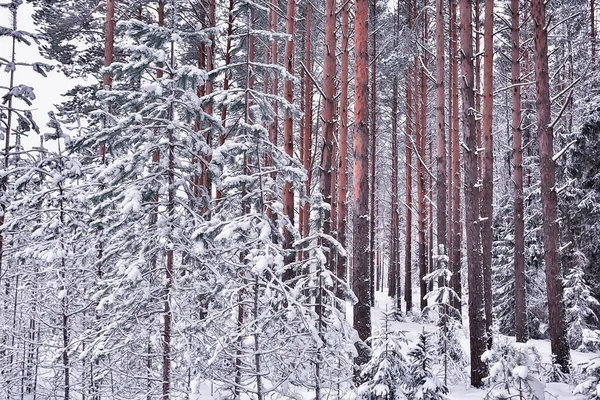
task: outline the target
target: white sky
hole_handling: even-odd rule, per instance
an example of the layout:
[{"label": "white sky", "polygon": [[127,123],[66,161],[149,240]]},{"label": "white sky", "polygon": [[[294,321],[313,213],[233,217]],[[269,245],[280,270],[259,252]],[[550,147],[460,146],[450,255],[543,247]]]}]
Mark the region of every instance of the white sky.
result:
[{"label": "white sky", "polygon": [[[22,84],[33,87],[36,98],[31,107],[36,122],[40,128],[42,133],[50,131],[45,126],[48,120],[47,112],[51,110],[56,111],[54,105],[62,102],[62,94],[80,82],[68,78],[61,73],[56,68],[48,73],[48,78],[33,71],[30,67],[18,66],[15,73],[15,84]],[[16,53],[16,62],[44,62],[52,65],[56,63],[45,59],[41,56],[35,43],[30,46],[17,42]],[[17,29],[39,34],[32,18],[33,8],[31,4],[25,2],[18,8]],[[0,41],[0,54],[3,58],[10,59],[12,47],[12,41],[7,37],[2,37]],[[10,11],[6,8],[0,8],[0,26],[11,27]],[[35,133],[30,132],[28,138],[24,138],[23,143],[26,147],[39,145],[39,139]],[[0,86],[8,86],[9,80],[9,75],[2,66],[0,70]],[[25,104],[19,101],[19,106],[25,107]],[[6,0],[0,0],[4,4]],[[2,89],[0,96],[4,94]]]}]

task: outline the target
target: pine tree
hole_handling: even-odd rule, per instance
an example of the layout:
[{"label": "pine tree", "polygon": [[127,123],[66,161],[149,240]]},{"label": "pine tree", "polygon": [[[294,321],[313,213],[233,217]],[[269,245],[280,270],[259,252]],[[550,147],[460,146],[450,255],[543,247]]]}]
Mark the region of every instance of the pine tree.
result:
[{"label": "pine tree", "polygon": [[395,400],[400,400],[407,399],[405,389],[411,382],[410,377],[411,371],[401,349],[401,345],[406,342],[403,332],[392,330],[389,325],[393,318],[394,311],[388,312],[387,308],[383,315],[383,325],[379,334],[372,337],[371,342],[373,353],[371,360],[365,365],[361,374],[363,382],[356,390],[356,397],[359,399],[372,400],[376,399]]},{"label": "pine tree", "polygon": [[415,347],[410,350],[408,354],[410,361],[410,382],[406,385],[407,397],[411,399],[436,400],[442,400],[447,399],[448,390],[446,386],[433,372],[433,364],[438,361],[433,359],[434,349],[431,340],[431,335],[424,330],[419,335],[419,340]]}]

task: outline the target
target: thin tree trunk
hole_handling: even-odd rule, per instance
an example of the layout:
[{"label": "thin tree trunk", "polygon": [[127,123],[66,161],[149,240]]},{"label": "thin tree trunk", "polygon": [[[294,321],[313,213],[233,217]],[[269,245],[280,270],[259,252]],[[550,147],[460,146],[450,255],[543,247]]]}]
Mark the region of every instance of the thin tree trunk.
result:
[{"label": "thin tree trunk", "polygon": [[[426,223],[426,202],[425,198],[426,184],[426,173],[425,162],[426,154],[427,96],[427,78],[425,69],[428,67],[428,58],[425,52],[420,57],[422,66],[419,68],[420,72],[420,102],[419,113],[420,122],[417,134],[418,134],[417,144],[418,148],[418,183],[417,187],[418,197],[418,236],[419,258],[420,305],[421,312],[427,307],[427,301],[425,297],[428,287],[427,283],[424,279],[427,273],[427,262]],[[427,42],[428,38],[427,17],[425,12],[423,27],[423,41]],[[427,0],[425,0],[423,6],[427,8]]]},{"label": "thin tree trunk", "polygon": [[[392,84],[392,113],[391,117],[392,129],[392,134],[391,138],[392,144],[392,160],[391,183],[391,229],[390,252],[390,262],[388,275],[388,295],[396,300],[395,304],[398,311],[400,311],[400,295],[399,276],[400,274],[398,262],[399,252],[399,226],[398,203],[398,122],[397,118],[398,114],[398,77],[394,76]],[[396,45],[397,24],[394,24],[394,42]]]},{"label": "thin tree trunk", "polygon": [[[454,22],[452,12],[452,0],[448,0],[449,17],[448,30],[449,34],[448,43],[448,55],[449,59],[448,76],[448,118],[447,155],[447,191],[446,195],[447,201],[447,247],[448,263],[447,267],[450,272],[454,273],[454,266],[452,261],[453,247],[453,209],[452,204],[453,184],[452,165],[453,161],[452,150],[452,138],[454,117],[453,112],[454,93],[453,92],[453,76],[452,71],[455,57],[452,38],[454,27]],[[451,307],[455,308],[456,300],[453,296],[450,300]],[[449,287],[453,287],[453,278],[452,275],[447,283]]]},{"label": "thin tree trunk", "polygon": [[511,0],[512,22],[511,38],[512,42],[512,116],[513,148],[514,207],[514,223],[515,237],[514,260],[515,286],[515,319],[516,341],[523,343],[527,341],[527,319],[525,274],[524,241],[524,205],[523,182],[523,158],[521,124],[521,98],[520,51],[519,0]]},{"label": "thin tree trunk", "polygon": [[[325,202],[331,205],[332,201],[331,184],[331,178],[334,160],[334,133],[336,121],[335,120],[335,106],[336,88],[335,84],[336,72],[336,37],[335,33],[336,15],[336,0],[327,0],[325,10],[325,35],[323,76],[323,91],[324,95],[322,113],[322,137],[323,141],[321,165],[320,180],[320,188]],[[328,235],[331,230],[331,213],[326,211],[325,220],[323,226],[323,233]],[[329,260],[334,255],[330,253]]]},{"label": "thin tree trunk", "polygon": [[376,88],[377,43],[376,38],[377,15],[376,4],[377,0],[371,0],[372,34],[372,45],[371,83],[370,93],[371,97],[370,122],[370,153],[371,157],[370,164],[370,214],[369,218],[370,226],[370,237],[369,260],[371,291],[371,306],[374,306],[375,302],[374,298],[375,294],[374,286],[375,276],[375,250],[376,232],[375,209],[375,196],[376,148],[376,120],[377,116],[376,107],[376,101],[377,97]]},{"label": "thin tree trunk", "polygon": [[467,247],[469,302],[470,345],[471,357],[471,385],[480,388],[483,384],[483,379],[487,375],[486,366],[481,357],[486,348],[483,282],[483,273],[481,261],[481,245],[479,217],[479,191],[477,187],[477,144],[475,116],[474,70],[473,65],[472,16],[472,0],[460,0],[461,42],[463,85],[463,105],[464,143],[466,147],[464,157],[465,180],[464,185],[466,209],[465,216]]},{"label": "thin tree trunk", "polygon": [[453,95],[452,112],[453,120],[452,127],[452,158],[453,194],[452,199],[453,241],[452,239],[453,250],[452,254],[453,274],[451,279],[452,287],[458,297],[453,306],[460,312],[462,312],[462,264],[461,260],[462,248],[462,235],[461,200],[460,192],[461,182],[460,153],[459,122],[459,100],[458,77],[458,26],[456,25],[457,17],[457,0],[451,0],[451,18],[454,28],[452,31],[452,42],[453,47],[452,52],[453,56],[452,61],[452,91]]},{"label": "thin tree trunk", "polygon": [[[443,0],[436,0],[436,117],[437,139],[437,154],[436,158],[437,164],[437,243],[438,246],[436,254],[441,255],[447,255],[447,234],[446,205],[447,187],[446,153],[445,108],[445,58],[444,35],[444,11]],[[444,287],[447,283],[441,277],[438,284]],[[445,264],[439,257],[438,268],[442,268]]]},{"label": "thin tree trunk", "polygon": [[[302,147],[304,148],[305,157],[303,160],[303,165],[308,174],[308,178],[305,184],[305,194],[307,198],[311,196],[311,179],[312,175],[311,171],[312,137],[313,96],[313,89],[310,75],[312,68],[312,62],[311,58],[312,52],[311,32],[312,28],[312,5],[310,1],[306,1],[305,53],[304,63],[307,70],[304,83],[304,131]],[[302,207],[303,219],[302,234],[304,238],[309,235],[309,225],[310,205],[307,201]]]},{"label": "thin tree trunk", "polygon": [[595,0],[590,0],[590,25],[591,47],[591,55],[592,71],[596,71],[596,51],[595,47],[596,43],[596,39],[595,16]]},{"label": "thin tree trunk", "polygon": [[[294,46],[295,24],[296,4],[296,0],[288,0],[287,5],[287,18],[286,33],[292,38],[286,41],[284,61],[287,73],[294,76]],[[283,211],[285,216],[289,219],[289,223],[294,226],[294,193],[292,187],[292,182],[285,182],[283,192]],[[286,111],[284,119],[284,150],[288,156],[293,157],[293,122],[292,115]],[[285,247],[288,251],[286,258],[286,264],[290,264],[295,261],[295,256],[292,251],[293,239],[291,228],[284,228],[284,233]],[[293,84],[290,79],[286,79],[284,83],[284,95],[285,99],[289,104],[293,104]],[[293,270],[287,269],[283,279],[289,279],[293,277]]]},{"label": "thin tree trunk", "polygon": [[[412,169],[412,153],[413,131],[413,122],[417,116],[415,108],[416,100],[413,104],[413,92],[412,88],[416,88],[416,71],[414,67],[417,63],[409,64],[406,79],[406,129],[405,146],[406,156],[405,160],[406,178],[406,223],[405,246],[405,262],[404,266],[405,274],[405,288],[404,295],[407,315],[412,309]],[[407,1],[408,19],[408,27],[411,32],[413,29],[412,0]]]},{"label": "thin tree trunk", "polygon": [[543,217],[543,234],[546,271],[546,277],[549,317],[549,327],[552,353],[556,356],[556,363],[560,364],[564,372],[569,372],[570,354],[566,338],[564,305],[562,301],[563,297],[563,287],[560,260],[558,251],[557,198],[557,193],[555,189],[555,165],[553,147],[553,128],[551,123],[548,58],[548,51],[546,17],[546,6],[544,0],[532,0],[532,14],[534,25],[534,54],[535,60],[537,128],[540,156],[541,194]]},{"label": "thin tree trunk", "polygon": [[[342,29],[341,46],[340,97],[340,106],[339,146],[338,193],[337,191],[338,214],[337,223],[338,241],[345,247],[347,240],[346,228],[347,224],[348,166],[347,162],[348,156],[348,100],[349,78],[349,2],[344,2],[341,11],[341,31]],[[347,273],[347,257],[338,256],[336,276],[345,281]],[[338,285],[337,297],[343,298],[342,288]]]},{"label": "thin tree trunk", "polygon": [[[369,89],[368,68],[368,23],[369,5],[368,0],[356,0],[355,21],[355,80],[354,148],[353,189],[354,193],[353,216],[353,289],[358,301],[354,304],[353,323],[360,339],[356,344],[358,353],[354,363],[359,367],[365,364],[370,360],[371,352],[366,341],[371,335],[371,325],[369,259],[368,255],[369,245],[369,220],[364,217],[368,215],[368,146],[369,138],[368,115],[369,111],[368,102]],[[361,381],[360,368],[355,368],[355,381]]]},{"label": "thin tree trunk", "polygon": [[[171,292],[173,284],[174,264],[174,250],[171,245],[167,250],[165,269],[164,307],[163,318],[163,359],[162,374],[163,378],[162,387],[162,396],[163,400],[167,400],[170,398],[171,384],[171,375],[170,371],[171,361],[171,326],[172,322],[171,305]],[[168,129],[168,143],[169,145],[168,152],[167,183],[169,188],[167,196],[167,215],[170,221],[175,217],[174,203],[175,195],[174,186],[175,178],[174,163],[175,141],[172,129]],[[175,64],[175,48],[174,41],[170,42],[170,68],[171,72],[169,78],[173,80],[173,72]],[[174,117],[174,107],[172,102],[169,107],[169,120],[172,121]]]},{"label": "thin tree trunk", "polygon": [[483,252],[482,259],[484,279],[485,314],[486,320],[486,329],[488,337],[488,348],[492,343],[492,313],[493,309],[492,300],[492,247],[493,235],[492,231],[493,211],[493,129],[492,125],[493,119],[493,57],[494,53],[493,42],[493,14],[494,0],[486,0],[484,15],[484,48],[485,56],[484,60],[483,125],[483,140],[484,144],[483,165],[483,180],[482,185],[483,191],[481,208],[482,218],[481,235]]},{"label": "thin tree trunk", "polygon": [[[231,61],[231,50],[233,30],[233,9],[234,5],[233,0],[229,0],[228,12],[227,35],[226,43],[225,60],[225,66],[229,65]],[[221,123],[224,128],[226,126],[227,114],[227,107],[222,107],[221,114]],[[228,74],[224,74],[223,85],[223,91],[226,92],[229,90],[229,79]],[[217,202],[222,198],[222,194],[221,190],[217,190],[216,195]],[[219,139],[219,144],[222,145],[225,143],[225,136],[221,135]],[[274,78],[273,86],[275,86],[275,80]]]}]

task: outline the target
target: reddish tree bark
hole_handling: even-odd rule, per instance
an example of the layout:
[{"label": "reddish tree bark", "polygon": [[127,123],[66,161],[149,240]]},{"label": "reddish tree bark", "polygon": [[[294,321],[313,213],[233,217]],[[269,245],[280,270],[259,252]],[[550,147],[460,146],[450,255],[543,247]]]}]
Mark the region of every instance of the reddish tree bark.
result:
[{"label": "reddish tree bark", "polygon": [[[304,154],[303,165],[308,174],[308,178],[305,184],[305,194],[308,199],[311,193],[311,186],[312,170],[311,165],[312,129],[312,124],[313,108],[312,104],[313,94],[313,89],[310,75],[312,67],[311,53],[312,51],[311,34],[312,24],[312,5],[310,1],[306,3],[305,51],[305,56],[304,63],[307,70],[304,83],[304,130],[302,146],[304,150]],[[310,206],[307,201],[302,207],[303,221],[301,232],[304,238],[309,235],[309,224]],[[272,0],[276,3],[278,0]]]},{"label": "reddish tree bark", "polygon": [[[284,62],[288,74],[294,75],[294,47],[296,0],[288,0],[287,5],[287,19],[286,32],[291,38],[286,41],[285,50]],[[291,182],[285,182],[283,192],[283,214],[289,219],[289,223],[294,226],[294,194]],[[284,149],[287,155],[293,158],[293,122],[292,115],[286,111],[284,118]],[[292,251],[293,239],[291,228],[285,228],[284,233],[285,247],[289,252],[286,257],[286,264],[290,264],[295,260],[295,256]],[[293,104],[293,85],[292,80],[286,79],[284,83],[284,95],[285,99],[289,104]],[[284,279],[293,277],[292,271],[288,270]]]},{"label": "reddish tree bark", "polygon": [[371,97],[370,124],[370,179],[370,214],[369,218],[370,224],[370,246],[369,253],[370,257],[369,261],[371,290],[371,305],[374,306],[375,286],[375,251],[376,231],[375,208],[375,195],[376,147],[376,123],[377,113],[376,109],[377,105],[376,80],[377,48],[376,33],[376,4],[377,0],[371,0],[372,34],[372,45],[371,78],[371,86],[370,93]]},{"label": "reddish tree bark", "polygon": [[453,121],[452,126],[452,160],[453,192],[452,199],[453,241],[452,239],[453,250],[452,255],[453,273],[451,280],[452,287],[459,298],[454,303],[454,307],[461,312],[462,304],[462,284],[461,280],[462,270],[461,258],[462,250],[462,229],[460,189],[461,185],[460,152],[459,123],[459,100],[458,77],[458,28],[456,24],[457,16],[457,0],[451,0],[451,18],[454,28],[452,31],[452,66],[451,70],[452,76],[452,91],[453,95],[452,110]]},{"label": "reddish tree bark", "polygon": [[[369,361],[371,353],[366,341],[371,335],[370,283],[368,249],[369,251],[369,222],[367,218],[368,212],[368,146],[369,138],[368,115],[369,111],[368,102],[369,89],[368,66],[368,25],[369,5],[368,0],[356,0],[355,21],[355,79],[354,135],[353,200],[353,275],[352,288],[358,300],[354,306],[353,323],[360,340],[356,345],[358,354],[355,360],[356,366],[362,366]],[[355,381],[361,381],[360,368],[355,368]]]},{"label": "reddish tree bark", "polygon": [[[438,255],[447,254],[447,228],[446,211],[447,181],[446,146],[445,113],[445,58],[444,35],[444,11],[443,0],[436,0],[436,118],[437,140],[437,153],[436,157],[437,167],[437,179],[436,183],[437,189],[437,253]],[[441,279],[439,283],[442,286],[448,284]],[[444,264],[440,262],[439,269]]]},{"label": "reddish tree bark", "polygon": [[[400,283],[399,279],[400,275],[399,256],[399,217],[398,202],[398,157],[399,157],[398,144],[398,77],[394,76],[392,83],[391,123],[392,127],[391,141],[392,159],[391,184],[391,212],[390,210],[391,218],[390,224],[391,228],[390,236],[390,258],[388,274],[388,296],[395,299],[396,307],[399,312],[401,309],[401,298]],[[394,49],[397,45],[397,39],[399,24],[399,7],[397,8],[394,24]]]},{"label": "reddish tree bark", "polygon": [[[448,270],[454,272],[454,266],[452,261],[453,247],[453,209],[452,204],[453,184],[452,165],[453,161],[452,152],[452,138],[454,121],[453,108],[454,97],[453,88],[453,76],[452,72],[455,58],[453,43],[454,18],[452,14],[452,0],[448,0],[449,15],[448,26],[449,37],[448,38],[448,55],[449,59],[448,76],[448,118],[447,163],[447,192],[446,196],[447,200],[447,240]],[[450,305],[455,308],[456,298],[450,298]],[[453,276],[451,276],[448,283],[449,287],[452,287]]]},{"label": "reddish tree bark", "polygon": [[[428,64],[428,58],[426,52],[420,55],[421,63],[420,70],[420,102],[418,118],[420,119],[417,130],[418,161],[417,159],[418,171],[417,191],[418,199],[418,253],[420,293],[420,309],[423,310],[427,305],[426,297],[428,286],[424,278],[427,273],[427,245],[425,236],[426,234],[426,203],[425,199],[426,183],[426,175],[425,160],[426,156],[427,90],[427,78],[425,70]],[[427,17],[425,12],[423,27],[423,41],[427,42],[428,38]],[[425,0],[423,6],[427,8],[427,0]]]},{"label": "reddish tree bark", "polygon": [[472,0],[460,0],[461,56],[463,80],[463,108],[464,142],[466,148],[463,162],[465,173],[464,192],[466,209],[465,214],[468,271],[469,303],[470,346],[471,358],[471,385],[475,387],[481,387],[487,372],[486,364],[480,358],[486,348],[483,282],[483,273],[481,261],[481,245],[479,215],[479,199],[477,163],[477,138],[475,116],[474,72],[473,59],[472,20]]},{"label": "reddish tree bark", "polygon": [[565,372],[569,372],[570,355],[566,337],[564,305],[562,301],[563,297],[563,288],[561,268],[558,247],[557,202],[557,193],[555,189],[555,165],[553,147],[553,129],[551,125],[551,109],[549,83],[548,52],[546,17],[546,6],[544,0],[533,0],[531,9],[534,25],[534,63],[536,82],[536,108],[541,180],[541,194],[543,217],[543,235],[546,270],[546,278],[549,318],[549,327],[552,353],[556,356],[556,361]]},{"label": "reddish tree bark", "polygon": [[[340,93],[339,157],[337,202],[338,206],[338,214],[337,223],[338,241],[344,246],[346,246],[347,238],[346,228],[347,222],[348,168],[347,160],[348,158],[348,103],[349,69],[349,2],[344,2],[341,11],[341,52]],[[339,256],[336,265],[337,270],[336,273],[339,278],[345,281],[347,273],[347,258]],[[338,286],[338,297],[342,298],[341,286]]]},{"label": "reddish tree bark", "polygon": [[494,53],[493,42],[493,14],[494,0],[486,0],[484,15],[484,47],[485,57],[484,62],[483,97],[483,140],[484,144],[483,163],[483,170],[481,215],[482,219],[481,234],[483,252],[482,257],[482,262],[484,278],[484,286],[486,329],[488,337],[488,347],[492,345],[492,317],[493,313],[492,296],[492,281],[491,276],[492,272],[492,247],[493,235],[492,231],[493,211],[493,134],[492,126],[493,118],[493,57]]},{"label": "reddish tree bark", "polygon": [[523,182],[523,158],[521,124],[521,107],[520,42],[519,0],[511,0],[512,21],[511,32],[512,47],[511,56],[512,66],[511,70],[512,96],[512,116],[513,150],[514,206],[514,224],[515,234],[514,263],[515,285],[515,320],[516,342],[527,342],[527,328],[526,324],[527,318],[524,245],[524,205]]},{"label": "reddish tree bark", "polygon": [[[335,33],[336,17],[336,0],[327,0],[325,10],[325,32],[323,94],[324,93],[322,113],[322,135],[323,141],[320,178],[320,188],[325,202],[331,205],[332,201],[331,184],[331,178],[333,166],[334,147],[335,113],[335,106],[336,88],[335,84],[336,72],[336,37]],[[324,234],[329,234],[331,230],[331,214],[327,211],[323,227]],[[332,254],[328,255],[331,259]]]},{"label": "reddish tree bark", "polygon": [[[405,274],[405,285],[404,298],[406,305],[406,313],[412,311],[412,169],[413,120],[416,115],[413,102],[413,92],[412,88],[416,87],[414,78],[415,74],[413,66],[409,65],[406,77],[406,129],[405,147],[406,155],[405,161],[406,179],[406,223],[405,246],[405,262],[404,266]],[[412,17],[409,12],[408,23],[410,30],[412,27]],[[409,1],[408,5],[409,11],[412,6]]]}]

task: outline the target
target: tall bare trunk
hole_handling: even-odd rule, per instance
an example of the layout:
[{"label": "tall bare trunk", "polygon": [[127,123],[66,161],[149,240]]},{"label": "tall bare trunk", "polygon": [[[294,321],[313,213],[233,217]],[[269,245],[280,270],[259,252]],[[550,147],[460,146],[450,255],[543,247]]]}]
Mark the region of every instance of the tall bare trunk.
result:
[{"label": "tall bare trunk", "polygon": [[482,185],[483,191],[481,208],[482,218],[481,235],[483,252],[482,259],[484,279],[485,314],[486,320],[486,329],[488,337],[488,347],[492,342],[492,284],[491,273],[493,236],[492,232],[493,210],[493,131],[492,123],[493,119],[493,56],[494,52],[493,43],[493,14],[494,0],[486,0],[484,15],[484,76],[483,83],[484,87],[483,96],[483,140],[484,144],[483,165],[483,180]]},{"label": "tall bare trunk", "polygon": [[451,278],[452,287],[459,298],[454,302],[454,307],[460,311],[462,307],[462,264],[461,260],[462,248],[462,234],[461,203],[460,191],[461,183],[460,152],[459,123],[459,100],[458,77],[458,28],[456,24],[457,18],[457,0],[451,0],[451,20],[454,28],[452,31],[452,66],[451,70],[452,76],[452,91],[453,95],[452,110],[453,121],[452,126],[452,163],[453,189],[452,202],[453,238],[452,243],[453,249],[452,256],[453,274]]},{"label": "tall bare trunk", "polygon": [[[171,335],[172,327],[171,298],[171,292],[173,284],[174,268],[174,250],[171,245],[167,250],[165,268],[165,283],[163,299],[164,303],[163,320],[163,339],[162,396],[163,400],[167,400],[170,398],[171,386]],[[168,128],[168,156],[167,179],[168,188],[167,199],[167,217],[171,222],[175,217],[174,203],[175,197],[175,191],[174,187],[175,177],[175,170],[174,160],[175,144],[174,131]],[[170,70],[173,71],[175,66],[175,48],[174,41],[170,42]],[[171,122],[174,118],[174,107],[172,102],[169,107],[169,113],[168,117]],[[169,78],[173,79],[172,71]],[[171,20],[174,21],[174,15]]]},{"label": "tall bare trunk", "polygon": [[[228,12],[227,35],[226,41],[225,62],[225,66],[229,65],[231,61],[231,50],[233,30],[233,9],[234,5],[233,0],[229,0]],[[227,107],[222,107],[221,114],[221,122],[223,127],[227,126],[226,125],[227,115]],[[228,74],[225,74],[223,81],[223,91],[225,92],[229,90],[229,79]],[[219,190],[217,190],[216,195],[217,203],[222,197],[222,192]],[[225,136],[221,135],[219,139],[219,144],[222,145],[225,143]]]},{"label": "tall bare trunk", "polygon": [[[346,246],[347,236],[346,230],[347,222],[348,168],[347,160],[348,156],[348,100],[349,78],[349,2],[344,2],[341,11],[341,29],[342,33],[341,46],[340,97],[339,153],[338,184],[338,190],[337,194],[338,214],[337,223],[338,241],[344,246]],[[336,274],[341,280],[346,280],[347,270],[347,258],[339,256],[337,262],[337,269]],[[341,287],[338,286],[338,297],[342,298]]]},{"label": "tall bare trunk", "polygon": [[[405,146],[406,156],[405,160],[406,178],[406,196],[405,200],[406,206],[406,223],[405,246],[405,262],[404,266],[405,274],[405,283],[404,298],[406,305],[406,312],[409,313],[412,309],[412,168],[413,121],[416,117],[416,112],[414,111],[413,94],[412,88],[416,87],[415,71],[412,65],[409,64],[406,79],[406,129]],[[410,0],[407,4],[408,11],[408,25],[411,30],[413,26],[413,17],[411,13],[412,5]]]},{"label": "tall bare trunk", "polygon": [[376,120],[377,116],[376,107],[376,101],[377,97],[376,88],[376,70],[377,58],[376,24],[377,14],[376,6],[377,0],[371,0],[372,34],[372,44],[371,77],[371,87],[370,92],[371,98],[370,121],[370,153],[371,157],[370,164],[370,214],[369,218],[370,224],[370,236],[369,261],[371,290],[371,305],[374,306],[374,300],[375,290],[374,286],[375,276],[375,250],[376,232],[375,209],[375,193],[376,149]]},{"label": "tall bare trunk", "polygon": [[[320,187],[324,200],[331,205],[332,201],[331,184],[331,178],[334,159],[333,161],[334,132],[336,123],[335,118],[335,106],[336,88],[335,84],[336,72],[336,37],[335,33],[336,17],[336,0],[327,0],[325,10],[325,32],[323,93],[324,95],[322,113],[322,137],[323,141],[320,180]],[[323,230],[325,234],[329,234],[331,230],[331,213],[327,212],[325,218]]]},{"label": "tall bare trunk", "polygon": [[464,167],[465,173],[464,192],[466,207],[465,215],[467,250],[469,298],[469,314],[471,357],[471,386],[478,387],[483,386],[483,378],[487,375],[486,366],[481,357],[486,348],[483,282],[483,273],[481,261],[481,245],[479,217],[479,199],[477,163],[477,137],[474,111],[475,105],[473,53],[472,26],[472,0],[460,0],[461,43],[463,84],[462,90],[463,96],[464,143],[466,147],[464,157]]},{"label": "tall bare trunk", "polygon": [[[313,97],[313,88],[310,75],[312,68],[312,62],[311,58],[312,52],[311,32],[312,28],[312,5],[310,1],[306,1],[305,34],[305,54],[304,63],[307,70],[304,83],[304,130],[302,146],[304,150],[304,154],[303,165],[308,174],[308,178],[305,184],[305,195],[309,198],[311,191],[311,182],[312,174],[311,170],[312,164],[311,154],[312,142],[312,125],[313,107],[312,103]],[[302,207],[303,219],[302,234],[305,238],[309,233],[309,222],[310,206],[307,201]]]},{"label": "tall bare trunk", "polygon": [[[428,58],[426,53],[422,53],[420,57],[421,67],[419,68],[420,74],[420,102],[419,113],[420,123],[417,131],[418,161],[418,180],[417,184],[418,200],[418,232],[419,266],[420,298],[420,309],[423,310],[427,305],[427,301],[425,297],[428,287],[427,283],[424,279],[427,273],[427,254],[426,231],[426,202],[425,198],[426,184],[426,172],[425,161],[426,157],[427,107],[427,78],[425,69],[428,67]],[[428,39],[427,15],[425,12],[423,27],[423,40],[425,43]],[[425,0],[423,6],[427,8],[427,0]]]},{"label": "tall bare trunk", "polygon": [[[445,115],[445,58],[444,35],[444,4],[443,0],[436,0],[436,118],[437,140],[437,153],[436,157],[437,165],[437,244],[438,246],[436,254],[443,255],[447,254],[447,228],[446,211],[447,181],[446,144]],[[439,285],[446,285],[447,283],[440,279]],[[443,263],[441,261],[438,267],[442,267]]]},{"label": "tall bare trunk", "polygon": [[590,0],[590,25],[591,47],[591,54],[592,70],[595,71],[596,69],[596,51],[595,47],[596,43],[596,39],[595,16],[595,0]]},{"label": "tall bare trunk", "polygon": [[[369,246],[369,222],[365,217],[368,213],[368,148],[369,138],[368,115],[369,111],[368,102],[369,89],[368,64],[368,23],[369,5],[368,0],[356,0],[355,21],[355,80],[354,138],[353,199],[353,290],[357,297],[357,302],[354,306],[353,323],[354,327],[357,331],[360,341],[356,343],[358,354],[355,360],[356,366],[361,366],[368,362],[371,352],[365,341],[371,336],[371,322],[369,260],[368,254]],[[355,380],[360,381],[360,371],[357,367],[355,374]]]},{"label": "tall bare trunk", "polygon": [[[400,278],[399,262],[399,246],[398,181],[398,159],[399,155],[398,148],[398,77],[394,76],[392,83],[392,96],[391,119],[392,131],[391,140],[392,160],[391,183],[391,196],[390,209],[391,219],[390,223],[391,229],[390,236],[390,258],[388,272],[388,296],[392,297],[395,301],[397,310],[401,311],[399,276]],[[394,20],[394,41],[393,39],[394,49],[397,45],[397,41],[399,25],[399,8],[398,6]],[[383,280],[382,282],[382,291],[383,289]]]},{"label": "tall bare trunk", "polygon": [[[287,5],[287,19],[286,32],[291,38],[286,41],[285,50],[284,63],[288,74],[294,75],[294,46],[295,24],[296,4],[296,0],[288,0]],[[291,181],[284,184],[283,203],[283,208],[284,216],[288,217],[290,225],[294,225],[294,194]],[[286,111],[284,118],[284,150],[288,156],[293,157],[293,122],[292,115]],[[291,228],[285,228],[284,233],[285,246],[289,253],[286,255],[286,265],[291,263],[296,259],[292,251],[293,239]],[[293,84],[290,79],[286,79],[284,83],[284,96],[287,102],[291,104],[293,101]],[[293,277],[293,270],[287,269],[284,279]]]},{"label": "tall bare trunk", "polygon": [[516,341],[525,343],[527,339],[527,332],[526,323],[527,319],[526,298],[525,268],[524,247],[524,205],[523,182],[523,158],[521,124],[521,96],[520,45],[519,0],[511,0],[512,20],[511,34],[512,44],[512,52],[511,56],[512,66],[511,72],[512,76],[511,82],[513,86],[512,91],[512,117],[513,151],[514,207],[514,223],[515,237],[514,260],[515,288],[515,319]]},{"label": "tall bare trunk", "polygon": [[555,189],[555,165],[553,147],[553,128],[551,124],[551,109],[549,85],[548,51],[546,17],[546,6],[544,0],[532,0],[532,14],[534,25],[534,56],[535,60],[537,129],[540,157],[541,187],[541,194],[543,217],[543,235],[546,270],[546,277],[549,317],[549,326],[552,352],[556,357],[556,361],[566,373],[569,369],[570,355],[566,338],[564,305],[562,301],[563,297],[563,287],[560,260],[558,251],[557,198],[557,193]]}]

